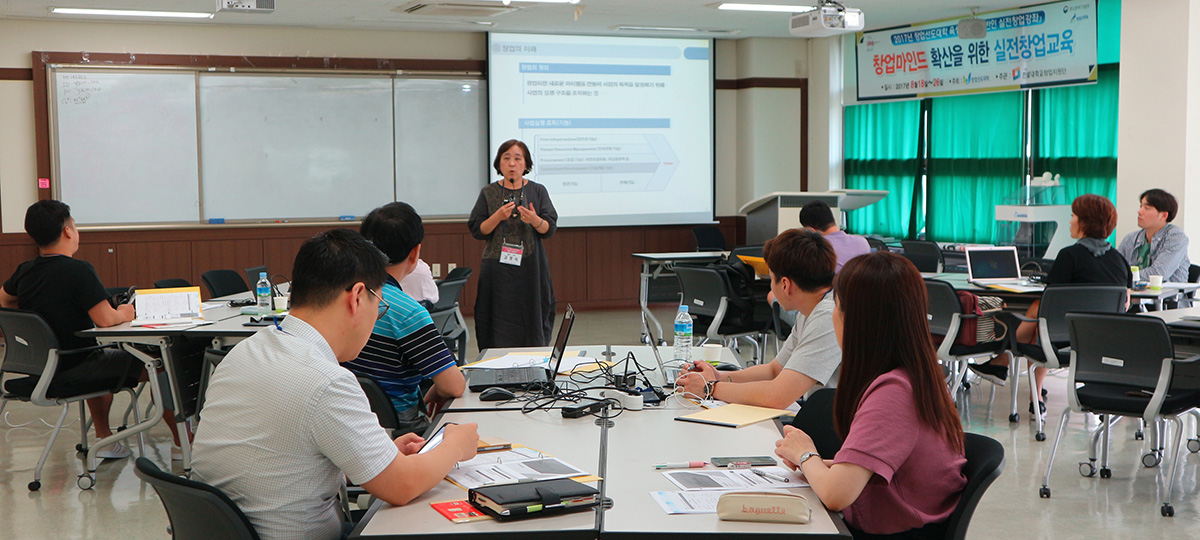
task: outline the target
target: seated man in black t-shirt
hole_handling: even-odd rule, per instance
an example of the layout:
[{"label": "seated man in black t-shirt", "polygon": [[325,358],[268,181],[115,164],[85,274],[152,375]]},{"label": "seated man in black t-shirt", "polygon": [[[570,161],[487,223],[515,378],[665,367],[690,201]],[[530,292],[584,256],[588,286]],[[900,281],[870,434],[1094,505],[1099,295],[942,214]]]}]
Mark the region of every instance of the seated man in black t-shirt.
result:
[{"label": "seated man in black t-shirt", "polygon": [[[76,336],[76,332],[95,327],[108,327],[134,320],[133,305],[110,306],[108,295],[91,263],[72,258],[79,246],[79,235],[67,204],[54,200],[42,200],[30,206],[25,216],[25,230],[39,246],[39,257],[21,264],[0,290],[0,306],[33,311],[42,316],[56,336],[61,349],[74,349],[96,345],[95,340]],[[64,356],[49,392],[51,396],[83,393],[113,387],[122,379],[135,383],[142,370],[142,364],[127,352],[111,349],[104,349],[90,353]],[[112,395],[87,400],[97,438],[112,436],[109,419]],[[106,459],[127,457],[130,453],[120,441],[96,452],[98,457]]]}]

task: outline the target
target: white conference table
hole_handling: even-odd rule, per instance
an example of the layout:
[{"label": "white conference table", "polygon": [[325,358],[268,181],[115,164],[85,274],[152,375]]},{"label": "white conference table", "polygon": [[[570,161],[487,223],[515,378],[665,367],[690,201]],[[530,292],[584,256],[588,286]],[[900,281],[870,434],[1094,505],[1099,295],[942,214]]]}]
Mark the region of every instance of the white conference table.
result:
[{"label": "white conference table", "polygon": [[[710,251],[708,252],[675,252],[653,253],[632,253],[633,257],[641,262],[642,268],[640,275],[639,302],[643,322],[649,321],[653,323],[659,339],[665,343],[662,326],[650,310],[648,306],[649,298],[649,283],[651,278],[670,277],[675,275],[672,271],[675,265],[680,263],[693,264],[699,264],[715,262],[727,256],[729,252],[725,251]],[[642,334],[642,342],[647,342],[648,336]]]},{"label": "white conference table", "polygon": [[473,537],[502,538],[624,538],[677,537],[683,534],[717,535],[723,539],[777,537],[803,535],[803,539],[850,538],[841,518],[825,510],[809,487],[790,490],[805,495],[813,509],[812,520],[808,525],[720,521],[715,514],[668,515],[651,499],[650,491],[673,491],[677,488],[651,465],[659,461],[705,460],[720,455],[771,455],[780,432],[776,423],[767,421],[737,429],[674,421],[680,411],[660,410],[626,411],[612,419],[611,426],[590,416],[564,420],[558,410],[538,411],[528,414],[511,411],[445,413],[438,421],[478,422],[480,436],[497,436],[541,451],[603,478],[597,485],[612,507],[504,523],[490,520],[455,525],[428,506],[432,502],[465,499],[468,492],[444,481],[428,493],[400,508],[377,500],[351,535],[355,539],[389,539],[437,536],[440,540]]},{"label": "white conference table", "polygon": [[[1136,300],[1149,300],[1156,310],[1164,310],[1164,300],[1178,300],[1186,293],[1200,289],[1200,283],[1174,282],[1164,282],[1162,289],[1153,289],[1131,290],[1131,297]],[[968,281],[968,275],[964,273],[921,273],[925,279],[939,279],[947,282],[957,290],[966,290],[974,292],[986,292],[990,295],[1005,296],[1030,299],[1041,296],[1042,290],[1026,292],[1016,292],[980,287]]]}]

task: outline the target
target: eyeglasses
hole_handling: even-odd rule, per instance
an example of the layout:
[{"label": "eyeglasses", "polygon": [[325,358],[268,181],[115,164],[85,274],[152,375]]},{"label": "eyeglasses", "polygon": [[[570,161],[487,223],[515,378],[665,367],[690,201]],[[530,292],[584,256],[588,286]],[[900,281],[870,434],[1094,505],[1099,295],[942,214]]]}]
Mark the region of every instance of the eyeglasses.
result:
[{"label": "eyeglasses", "polygon": [[388,311],[390,305],[383,298],[370,288],[369,287],[365,289],[373,296],[379,299],[379,310],[377,316],[377,320],[382,319]]}]

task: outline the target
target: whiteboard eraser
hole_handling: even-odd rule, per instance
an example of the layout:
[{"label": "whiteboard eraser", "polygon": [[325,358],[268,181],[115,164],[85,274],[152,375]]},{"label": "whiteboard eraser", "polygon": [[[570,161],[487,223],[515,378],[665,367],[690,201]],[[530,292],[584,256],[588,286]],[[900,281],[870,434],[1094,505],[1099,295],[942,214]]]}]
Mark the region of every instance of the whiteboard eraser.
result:
[{"label": "whiteboard eraser", "polygon": [[223,218],[210,218],[208,221],[209,224],[223,224],[225,223],[225,219]]},{"label": "whiteboard eraser", "polygon": [[340,222],[341,221],[353,221],[356,217],[352,215],[344,215],[339,217]]}]

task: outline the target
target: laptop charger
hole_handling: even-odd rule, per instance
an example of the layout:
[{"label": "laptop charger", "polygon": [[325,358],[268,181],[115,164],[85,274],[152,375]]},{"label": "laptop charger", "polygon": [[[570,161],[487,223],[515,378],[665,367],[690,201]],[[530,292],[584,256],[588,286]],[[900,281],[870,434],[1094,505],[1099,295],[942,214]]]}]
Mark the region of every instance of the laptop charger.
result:
[{"label": "laptop charger", "polygon": [[578,418],[601,411],[606,405],[606,401],[599,401],[582,404],[578,404],[562,408],[561,413],[563,418]]}]

